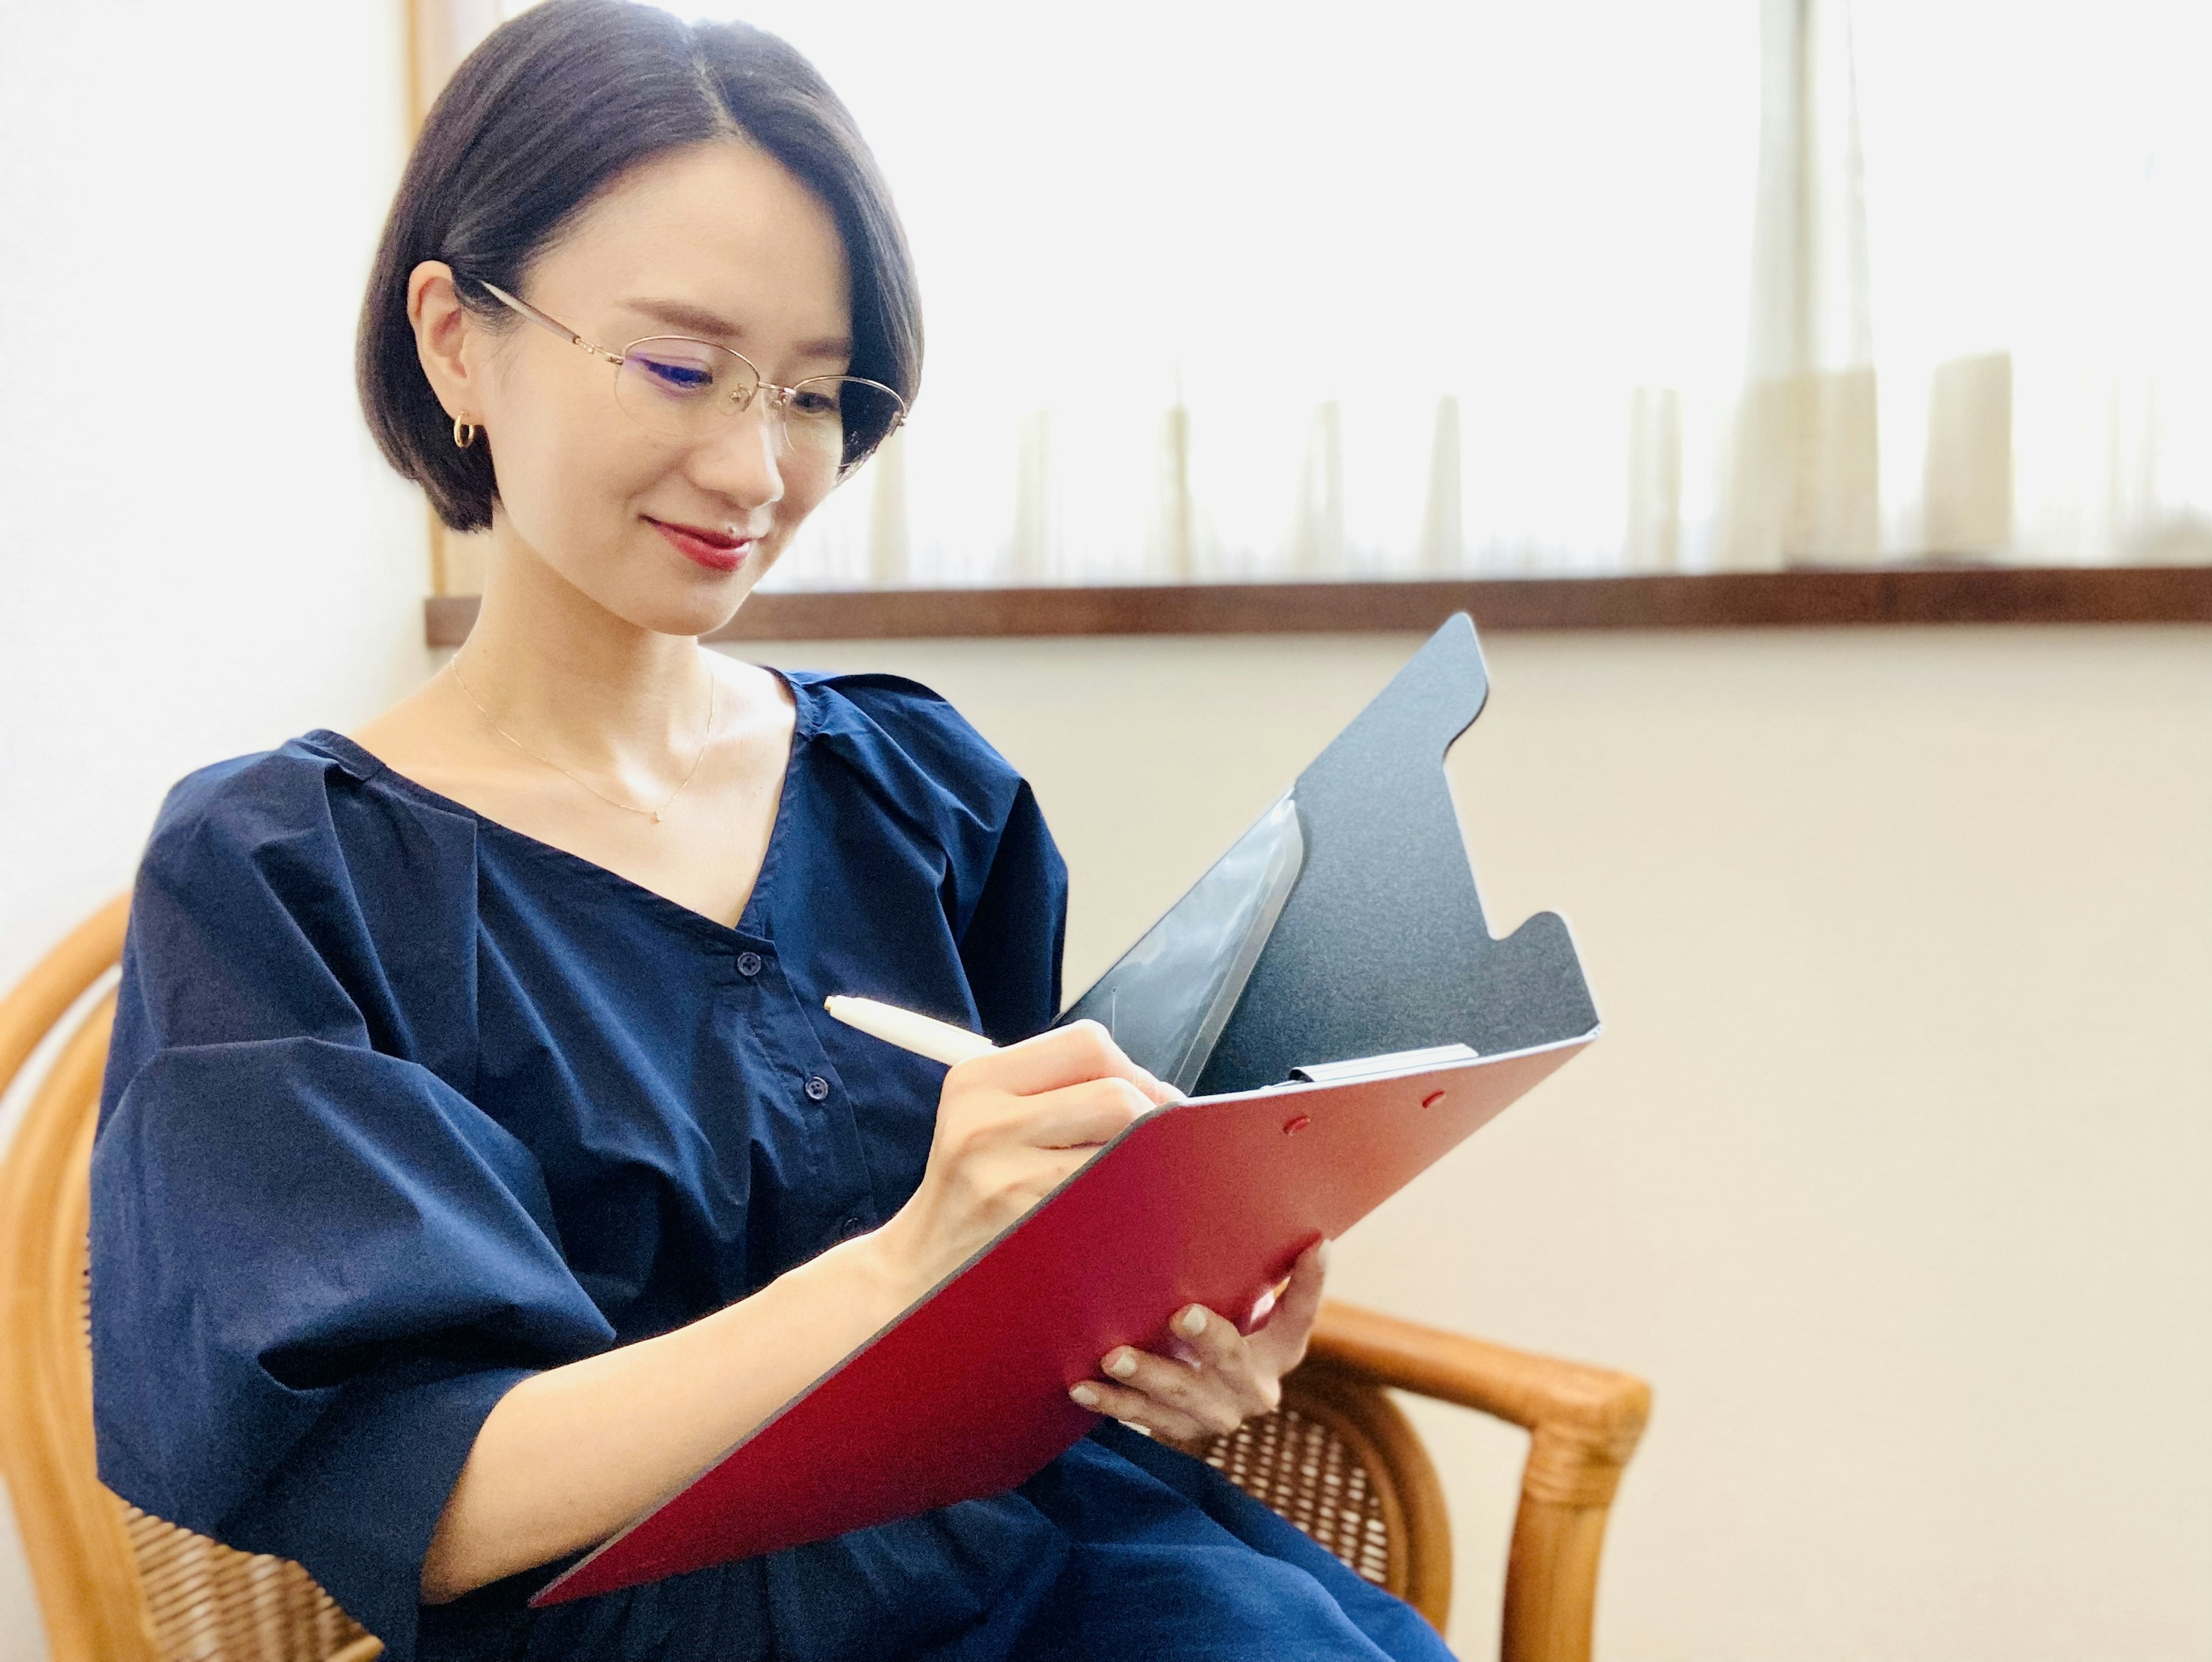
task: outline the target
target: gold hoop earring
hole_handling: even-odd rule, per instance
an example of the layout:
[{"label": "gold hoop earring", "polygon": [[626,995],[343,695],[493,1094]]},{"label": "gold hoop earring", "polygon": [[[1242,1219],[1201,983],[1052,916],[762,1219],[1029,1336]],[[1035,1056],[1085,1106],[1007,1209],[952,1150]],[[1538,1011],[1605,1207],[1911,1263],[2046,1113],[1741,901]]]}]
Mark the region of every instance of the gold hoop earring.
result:
[{"label": "gold hoop earring", "polygon": [[469,448],[477,438],[479,429],[476,424],[466,423],[457,417],[454,421],[453,428],[453,439],[456,447],[462,449]]}]

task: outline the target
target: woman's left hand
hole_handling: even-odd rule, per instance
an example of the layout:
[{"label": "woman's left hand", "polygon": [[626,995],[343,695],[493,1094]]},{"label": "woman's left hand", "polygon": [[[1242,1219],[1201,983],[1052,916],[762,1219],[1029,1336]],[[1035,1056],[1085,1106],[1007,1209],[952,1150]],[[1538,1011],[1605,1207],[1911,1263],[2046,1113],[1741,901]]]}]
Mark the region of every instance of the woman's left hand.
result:
[{"label": "woman's left hand", "polygon": [[1101,1360],[1102,1377],[1072,1386],[1069,1395],[1078,1404],[1131,1424],[1172,1444],[1194,1445],[1235,1430],[1247,1420],[1274,1411],[1280,1400],[1280,1379],[1303,1359],[1320,1303],[1328,1245],[1324,1239],[1301,1254],[1279,1298],[1258,1330],[1245,1336],[1233,1322],[1199,1305],[1186,1306],[1170,1322],[1179,1355],[1166,1357],[1120,1346]]}]

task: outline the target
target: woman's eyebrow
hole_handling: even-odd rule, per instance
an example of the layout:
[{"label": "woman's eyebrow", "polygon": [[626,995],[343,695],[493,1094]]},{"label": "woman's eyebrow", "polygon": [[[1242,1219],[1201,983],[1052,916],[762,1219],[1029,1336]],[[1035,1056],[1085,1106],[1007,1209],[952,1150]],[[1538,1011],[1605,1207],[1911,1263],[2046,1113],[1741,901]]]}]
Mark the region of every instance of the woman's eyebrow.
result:
[{"label": "woman's eyebrow", "polygon": [[[702,337],[742,341],[746,332],[743,326],[705,308],[682,301],[644,298],[628,301],[628,308],[671,327]],[[801,343],[797,349],[797,356],[808,359],[850,358],[854,344],[849,337],[839,336]]]},{"label": "woman's eyebrow", "polygon": [[628,308],[669,326],[703,336],[743,337],[743,327],[707,309],[682,301],[642,298],[628,301]]}]

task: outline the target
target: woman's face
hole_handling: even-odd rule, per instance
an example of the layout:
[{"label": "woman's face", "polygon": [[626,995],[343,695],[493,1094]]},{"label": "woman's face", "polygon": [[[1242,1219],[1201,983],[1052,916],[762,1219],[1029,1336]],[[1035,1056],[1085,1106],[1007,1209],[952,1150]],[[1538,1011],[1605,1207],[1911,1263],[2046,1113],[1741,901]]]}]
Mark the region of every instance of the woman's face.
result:
[{"label": "woman's face", "polygon": [[[675,440],[642,429],[617,399],[615,368],[516,316],[510,329],[470,328],[473,399],[493,460],[499,493],[494,523],[599,605],[638,626],[678,636],[706,633],[726,621],[836,482],[836,460],[783,444],[763,398],[745,412],[709,419],[701,437]],[[845,250],[829,210],[771,155],[736,137],[671,153],[638,168],[596,200],[529,268],[520,297],[596,344],[617,352],[645,336],[686,335],[732,348],[780,386],[847,370],[852,355],[850,281]]]}]

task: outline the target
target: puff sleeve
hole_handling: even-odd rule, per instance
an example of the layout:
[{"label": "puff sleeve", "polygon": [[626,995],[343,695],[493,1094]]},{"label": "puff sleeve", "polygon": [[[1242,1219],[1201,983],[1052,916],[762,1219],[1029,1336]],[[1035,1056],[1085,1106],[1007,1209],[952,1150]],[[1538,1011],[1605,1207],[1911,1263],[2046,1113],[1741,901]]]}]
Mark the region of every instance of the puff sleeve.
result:
[{"label": "puff sleeve", "polygon": [[608,1348],[615,1335],[564,1260],[542,1172],[525,1143],[471,1101],[474,859],[468,825],[386,818],[337,761],[290,748],[189,779],[164,806],[138,878],[92,1170],[92,1313],[95,1414],[102,1479],[149,1512],[241,1549],[297,1559],[402,1662],[415,1651],[420,1567],[438,1516],[484,1417],[528,1373]]}]

